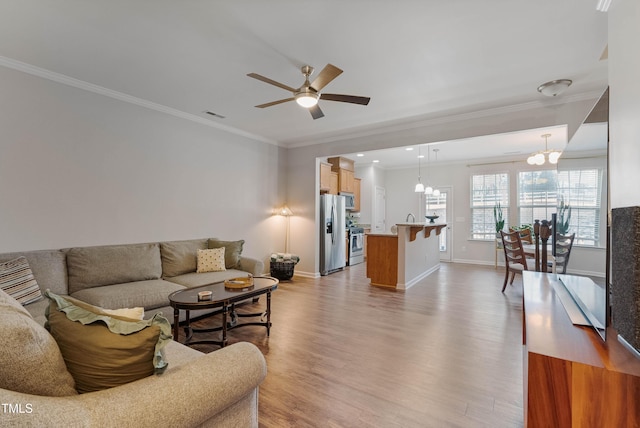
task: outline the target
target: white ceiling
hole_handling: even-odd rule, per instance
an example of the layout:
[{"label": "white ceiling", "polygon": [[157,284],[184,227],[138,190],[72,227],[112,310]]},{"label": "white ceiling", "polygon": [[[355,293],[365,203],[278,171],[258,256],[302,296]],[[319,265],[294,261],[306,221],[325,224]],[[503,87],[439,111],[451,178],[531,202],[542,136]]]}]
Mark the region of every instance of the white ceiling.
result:
[{"label": "white ceiling", "polygon": [[[453,0],[449,1],[407,0],[394,2],[379,0],[242,0],[108,0],[7,0],[0,2],[0,64],[47,76],[68,77],[72,84],[88,84],[156,108],[201,120],[205,117],[212,125],[285,146],[296,146],[334,139],[342,133],[449,114],[534,102],[545,103],[558,102],[540,95],[535,88],[545,81],[562,78],[573,79],[573,85],[559,98],[603,91],[607,84],[607,60],[599,60],[607,44],[607,15],[595,10],[596,0]],[[369,106],[320,101],[326,117],[316,120],[293,102],[258,110],[254,105],[289,97],[289,92],[245,76],[251,71],[297,88],[304,80],[298,68],[307,63],[319,70],[330,62],[345,71],[324,89],[328,92],[372,97]],[[501,153],[513,151],[529,152],[542,149],[545,130],[534,130],[524,138],[531,145],[519,144],[517,135],[484,137],[470,142],[488,155],[494,144]],[[220,120],[203,112],[212,111],[226,117]],[[438,158],[450,156],[442,149]]]}]

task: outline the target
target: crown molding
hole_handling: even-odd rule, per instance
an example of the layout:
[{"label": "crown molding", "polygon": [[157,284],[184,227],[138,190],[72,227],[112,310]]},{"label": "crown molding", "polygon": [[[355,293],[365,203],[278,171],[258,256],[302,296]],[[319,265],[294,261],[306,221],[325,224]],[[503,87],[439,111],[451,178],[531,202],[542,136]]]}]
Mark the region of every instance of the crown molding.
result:
[{"label": "crown molding", "polygon": [[207,126],[233,134],[270,144],[281,145],[276,141],[232,127],[220,124],[212,121],[208,118],[189,113],[156,103],[116,91],[62,74],[38,67],[0,55],[0,65],[12,69],[45,79],[90,92],[159,112]]}]

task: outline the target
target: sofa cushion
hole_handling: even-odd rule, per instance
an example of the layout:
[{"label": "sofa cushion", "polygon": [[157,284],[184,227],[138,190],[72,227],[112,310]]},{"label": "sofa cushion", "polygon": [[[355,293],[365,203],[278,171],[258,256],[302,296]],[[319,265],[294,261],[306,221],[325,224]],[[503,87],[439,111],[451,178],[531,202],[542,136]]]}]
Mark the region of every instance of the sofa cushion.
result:
[{"label": "sofa cushion", "polygon": [[211,238],[208,242],[209,249],[225,247],[225,265],[226,269],[238,269],[243,248],[244,240],[234,241],[223,241],[215,238]]},{"label": "sofa cushion", "polygon": [[184,287],[172,282],[160,279],[155,280],[141,281],[130,283],[125,283],[84,289],[71,294],[72,297],[103,308],[114,309],[130,307],[142,307],[147,310],[169,305],[168,297],[172,292],[184,289]]},{"label": "sofa cushion", "polygon": [[22,256],[20,257],[0,264],[0,288],[23,305],[24,305],[43,299],[42,294],[26,258]]},{"label": "sofa cushion", "polygon": [[197,250],[207,248],[208,243],[207,239],[201,239],[197,240],[173,241],[160,243],[160,248],[161,252],[163,277],[171,277],[191,272],[195,272],[197,268]]},{"label": "sofa cushion", "polygon": [[53,337],[40,325],[29,314],[17,301],[4,292],[0,290],[0,336],[4,342],[0,349],[0,388],[28,394],[47,396],[65,396],[77,394],[74,385],[74,381],[67,369],[57,344]]},{"label": "sofa cushion", "polygon": [[234,269],[216,272],[198,273],[194,272],[166,279],[169,281],[174,282],[188,288],[191,288],[206,285],[224,281],[224,280],[239,277],[246,277],[249,275],[247,272]]},{"label": "sofa cushion", "polygon": [[223,247],[221,248],[210,249],[204,250],[198,250],[197,255],[197,268],[196,272],[199,273],[223,271],[225,270],[225,248]]},{"label": "sofa cushion", "polygon": [[159,243],[139,244],[73,248],[67,251],[67,259],[69,294],[85,289],[107,285],[138,281],[151,280],[160,278],[162,274],[162,269]]},{"label": "sofa cushion", "polygon": [[107,314],[99,308],[69,297],[65,298],[46,292],[51,301],[47,315],[47,326],[57,342],[68,369],[75,380],[77,391],[81,393],[101,390],[128,383],[164,371],[167,365],[163,349],[172,339],[170,322],[159,314],[148,320],[138,321],[127,318]]}]

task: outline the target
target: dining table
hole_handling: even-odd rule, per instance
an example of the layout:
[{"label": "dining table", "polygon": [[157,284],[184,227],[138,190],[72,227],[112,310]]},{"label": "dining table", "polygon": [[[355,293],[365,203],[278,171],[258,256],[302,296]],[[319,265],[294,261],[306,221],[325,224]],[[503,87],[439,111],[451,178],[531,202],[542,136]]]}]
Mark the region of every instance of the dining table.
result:
[{"label": "dining table", "polygon": [[[551,272],[556,274],[556,263],[555,258],[553,254],[553,245],[548,243],[547,248],[547,261],[551,263]],[[523,248],[526,258],[535,258],[535,244],[523,244]],[[540,256],[542,256],[542,245],[540,245]]]}]

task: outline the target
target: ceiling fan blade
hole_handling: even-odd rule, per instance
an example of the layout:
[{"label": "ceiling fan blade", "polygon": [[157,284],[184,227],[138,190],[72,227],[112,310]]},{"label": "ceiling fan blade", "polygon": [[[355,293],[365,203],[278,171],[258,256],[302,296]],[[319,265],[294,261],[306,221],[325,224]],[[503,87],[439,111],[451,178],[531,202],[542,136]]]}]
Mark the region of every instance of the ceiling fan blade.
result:
[{"label": "ceiling fan blade", "polygon": [[286,102],[292,101],[295,99],[292,97],[290,98],[288,98],[275,101],[259,105],[254,106],[258,108],[263,108],[268,107]]},{"label": "ceiling fan blade", "polygon": [[318,92],[343,72],[344,71],[331,64],[327,64],[320,72],[316,78],[310,86]]},{"label": "ceiling fan blade", "polygon": [[317,119],[324,117],[324,115],[322,111],[319,106],[319,105],[316,104],[316,105],[309,108],[309,110],[314,120]]},{"label": "ceiling fan blade", "polygon": [[291,92],[296,92],[296,89],[292,88],[288,86],[263,76],[255,73],[248,73],[247,76],[281,88]]},{"label": "ceiling fan blade", "polygon": [[368,105],[370,98],[366,97],[348,95],[340,94],[326,94],[324,93],[319,97],[323,100],[351,103],[364,105]]}]

